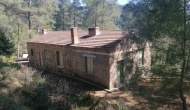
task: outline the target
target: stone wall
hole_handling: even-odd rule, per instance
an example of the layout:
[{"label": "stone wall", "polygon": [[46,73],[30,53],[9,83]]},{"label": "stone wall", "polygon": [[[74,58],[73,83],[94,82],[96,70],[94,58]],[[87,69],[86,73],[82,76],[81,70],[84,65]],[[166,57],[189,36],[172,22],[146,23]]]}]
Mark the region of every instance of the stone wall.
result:
[{"label": "stone wall", "polygon": [[[43,68],[40,64],[40,52],[44,52],[45,49],[47,51],[47,58],[45,61],[45,68],[54,71],[58,71],[64,73],[62,74],[67,74],[71,75],[75,74],[87,80],[94,82],[103,86],[110,89],[115,88],[117,83],[118,73],[118,61],[125,60],[125,66],[130,66],[132,66],[130,68],[126,67],[125,74],[125,82],[128,82],[130,78],[134,75],[135,75],[137,67],[137,53],[139,49],[135,44],[136,43],[132,43],[128,40],[123,40],[123,42],[122,42],[117,45],[110,51],[109,49],[101,48],[87,48],[77,47],[70,45],[66,46],[62,45],[40,44],[36,43],[27,43],[28,47],[29,59],[31,65],[38,68]],[[143,69],[149,70],[151,61],[150,59],[151,57],[151,53],[147,50],[149,50],[149,44],[145,44],[144,59]],[[91,75],[86,73],[86,66],[85,55],[89,55],[94,56],[93,61],[93,67],[94,73]],[[59,51],[63,56],[63,68],[58,68],[56,65],[56,51]],[[32,57],[30,50],[33,49],[33,53],[34,55]],[[128,58],[130,58],[132,62],[131,65],[129,65],[129,61],[130,62]]]},{"label": "stone wall", "polygon": [[115,48],[113,48],[112,52],[112,56],[111,56],[109,61],[110,65],[110,88],[114,88],[118,86],[117,85],[118,81],[117,80],[119,73],[118,63],[121,61],[125,62],[124,63],[124,82],[122,83],[129,83],[132,78],[136,75],[137,71],[140,67],[138,65],[138,51],[143,51],[143,48],[139,48],[136,44],[136,43],[131,41],[128,39],[124,39],[123,41],[118,44]]},{"label": "stone wall", "polygon": [[[45,69],[62,72],[64,74],[71,75],[75,74],[78,76],[90,81],[94,82],[103,86],[106,88],[109,88],[109,63],[109,51],[105,49],[96,49],[77,47],[71,46],[55,45],[47,44],[29,43],[28,41],[28,49],[29,59],[31,66],[38,68],[42,68],[44,67],[40,65],[40,52],[44,54],[45,52],[43,51],[46,51],[46,55],[47,59],[46,60],[44,59],[45,64],[44,65]],[[94,70],[93,74],[87,74],[86,71],[86,66],[85,55],[92,55],[96,57],[94,58],[93,59],[93,70]],[[63,68],[59,68],[55,65],[57,65],[56,60],[56,51],[59,51],[63,56]],[[33,57],[31,54],[31,49],[33,49]]]}]

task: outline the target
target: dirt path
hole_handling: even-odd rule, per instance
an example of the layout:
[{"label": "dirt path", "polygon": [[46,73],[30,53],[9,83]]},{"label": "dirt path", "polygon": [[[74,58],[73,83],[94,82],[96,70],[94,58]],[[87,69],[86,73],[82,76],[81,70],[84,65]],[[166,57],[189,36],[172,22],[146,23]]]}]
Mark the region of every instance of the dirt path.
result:
[{"label": "dirt path", "polygon": [[124,104],[129,107],[132,107],[136,105],[137,103],[138,105],[138,103],[132,95],[132,93],[130,92],[124,92],[119,90],[115,90],[117,91],[114,91],[110,93],[109,93],[105,91],[97,91],[91,92],[91,95],[95,97],[96,98],[100,99],[104,99],[108,101],[108,103],[112,104],[116,104],[118,100],[126,103],[124,103]]},{"label": "dirt path", "polygon": [[[148,82],[140,81],[134,85],[130,85],[127,90],[117,90],[112,92],[108,92],[101,89],[80,81],[71,78],[59,77],[59,78],[63,79],[61,78],[67,79],[67,82],[70,82],[71,87],[80,89],[81,90],[88,93],[98,101],[94,101],[96,102],[91,105],[98,106],[103,104],[105,100],[108,106],[114,106],[119,103],[120,105],[118,106],[123,106],[127,107],[128,110],[182,110],[181,101],[179,98],[178,88],[178,83],[173,81],[166,80],[160,81],[156,81]],[[190,110],[190,97],[188,97],[187,99],[188,105],[189,103],[188,109]],[[101,110],[104,110],[105,109],[101,109]],[[100,110],[100,109],[96,109],[99,110]]]},{"label": "dirt path", "polygon": [[[126,106],[130,110],[181,110],[181,102],[179,98],[178,97],[174,97],[166,96],[165,91],[163,96],[159,90],[161,89],[155,89],[157,88],[152,86],[152,84],[143,82],[142,82],[138,85],[140,88],[140,89],[135,88],[127,91],[121,90],[117,90],[110,93],[109,93],[105,91],[95,91],[91,92],[91,95],[97,99],[103,100],[102,99],[106,100],[110,105],[118,104],[116,103],[120,102]],[[190,104],[190,97],[188,97],[186,101]],[[189,106],[188,110],[190,110],[190,106]],[[172,92],[173,91],[169,91],[168,93]],[[166,92],[168,91],[167,89]]]}]

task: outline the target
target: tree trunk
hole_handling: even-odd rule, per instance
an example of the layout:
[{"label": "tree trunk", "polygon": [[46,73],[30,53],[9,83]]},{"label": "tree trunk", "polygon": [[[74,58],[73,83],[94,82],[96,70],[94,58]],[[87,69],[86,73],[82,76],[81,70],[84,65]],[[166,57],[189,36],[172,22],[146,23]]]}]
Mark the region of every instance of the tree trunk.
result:
[{"label": "tree trunk", "polygon": [[[29,31],[31,28],[31,13],[32,12],[28,11],[28,25]],[[29,9],[31,6],[31,0],[29,0],[28,7]]]},{"label": "tree trunk", "polygon": [[[28,5],[28,10],[29,8],[28,13],[28,28],[30,31],[31,27],[31,14],[30,10],[31,4],[31,0],[29,0]],[[31,35],[29,33],[29,38],[31,38]]]},{"label": "tree trunk", "polygon": [[[160,61],[158,62],[162,63],[162,55],[163,57],[162,52],[160,56]],[[163,49],[163,48],[162,47],[162,49]]]},{"label": "tree trunk", "polygon": [[184,0],[184,8],[183,6],[184,14],[184,30],[183,35],[182,50],[182,62],[183,60],[182,66],[180,78],[180,97],[182,101],[183,110],[187,110],[186,97],[184,94],[184,86],[183,88],[184,82],[185,71],[186,61],[186,33],[187,29],[186,22],[186,4],[187,6],[186,2],[188,1]]},{"label": "tree trunk", "polygon": [[37,30],[38,36],[40,33],[40,26],[38,25]]},{"label": "tree trunk", "polygon": [[18,39],[17,46],[18,44],[18,48],[17,52],[18,51],[17,56],[18,60],[20,55],[20,50],[19,46],[20,42],[20,37],[19,39],[20,35],[20,24],[18,22]]},{"label": "tree trunk", "polygon": [[74,7],[74,27],[76,27],[76,11],[75,13],[76,9]]},{"label": "tree trunk", "polygon": [[[102,15],[102,30],[104,30],[104,12]],[[105,0],[103,0],[103,12],[105,8]]]},{"label": "tree trunk", "polygon": [[185,72],[188,73],[189,69],[190,56],[190,49],[189,52],[186,64],[186,68]]},{"label": "tree trunk", "polygon": [[151,75],[150,73],[151,67],[151,42],[150,41],[146,41],[145,44],[144,48],[143,63],[142,73],[142,77],[144,77],[144,78]]},{"label": "tree trunk", "polygon": [[167,50],[166,57],[165,64],[168,64],[169,63],[170,55],[170,44]]},{"label": "tree trunk", "polygon": [[182,69],[180,77],[180,97],[182,101],[183,105],[183,110],[187,110],[186,103],[186,96],[184,94],[183,84],[184,84],[185,68],[186,63],[185,52],[186,54],[185,49],[185,45],[186,41],[183,41],[183,49],[184,47],[183,52],[183,60]]},{"label": "tree trunk", "polygon": [[158,50],[156,50],[155,60],[154,63],[158,61]]},{"label": "tree trunk", "polygon": [[61,19],[62,23],[62,30],[65,30],[65,10],[63,8],[63,18]]},{"label": "tree trunk", "polygon": [[95,13],[95,27],[97,27],[97,12],[98,4],[96,4]]}]

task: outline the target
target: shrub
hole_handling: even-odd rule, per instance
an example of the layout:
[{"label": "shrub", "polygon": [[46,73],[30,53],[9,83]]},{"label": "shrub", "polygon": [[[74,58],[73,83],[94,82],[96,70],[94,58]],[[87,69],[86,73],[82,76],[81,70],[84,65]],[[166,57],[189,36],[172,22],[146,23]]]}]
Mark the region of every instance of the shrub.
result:
[{"label": "shrub", "polygon": [[171,65],[158,63],[156,64],[154,64],[152,68],[152,71],[154,75],[164,77],[174,77],[179,76],[180,71],[179,67]]},{"label": "shrub", "polygon": [[18,56],[13,55],[11,56],[3,56],[2,58],[2,62],[7,63],[13,62],[17,57]]}]

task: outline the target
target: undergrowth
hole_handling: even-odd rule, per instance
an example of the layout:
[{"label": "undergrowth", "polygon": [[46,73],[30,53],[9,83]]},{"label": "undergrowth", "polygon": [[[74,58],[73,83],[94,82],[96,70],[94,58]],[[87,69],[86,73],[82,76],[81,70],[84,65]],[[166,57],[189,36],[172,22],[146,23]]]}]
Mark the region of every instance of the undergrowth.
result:
[{"label": "undergrowth", "polygon": [[50,74],[41,74],[41,71],[39,71],[35,69],[26,67],[20,68],[16,65],[9,64],[5,63],[1,63],[0,66],[0,110],[82,110],[86,109],[97,110],[127,110],[125,109],[119,109],[124,107],[125,106],[119,103],[111,106],[105,101],[102,101],[94,98],[86,91],[80,88],[82,86],[76,84],[75,86],[74,82],[70,81],[65,78],[62,78],[58,76]]}]

